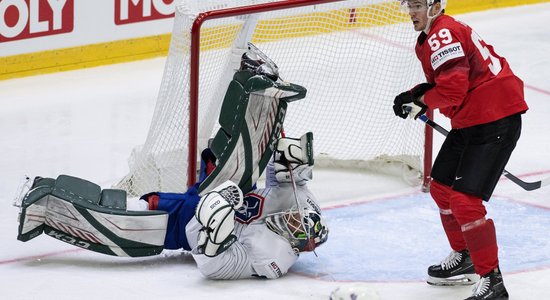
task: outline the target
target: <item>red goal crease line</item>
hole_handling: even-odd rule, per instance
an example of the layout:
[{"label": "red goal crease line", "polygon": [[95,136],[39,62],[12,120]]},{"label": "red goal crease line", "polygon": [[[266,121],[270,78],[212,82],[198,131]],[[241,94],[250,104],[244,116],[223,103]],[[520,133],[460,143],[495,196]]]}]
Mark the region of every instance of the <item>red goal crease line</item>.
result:
[{"label": "red goal crease line", "polygon": [[525,84],[524,83],[524,87],[531,90],[544,94],[550,96],[550,91],[540,88]]},{"label": "red goal crease line", "polygon": [[3,265],[13,263],[28,261],[37,260],[48,257],[69,253],[79,252],[84,250],[86,250],[81,248],[77,248],[75,249],[71,249],[65,250],[46,253],[37,255],[27,256],[4,260],[0,260],[0,265]]}]

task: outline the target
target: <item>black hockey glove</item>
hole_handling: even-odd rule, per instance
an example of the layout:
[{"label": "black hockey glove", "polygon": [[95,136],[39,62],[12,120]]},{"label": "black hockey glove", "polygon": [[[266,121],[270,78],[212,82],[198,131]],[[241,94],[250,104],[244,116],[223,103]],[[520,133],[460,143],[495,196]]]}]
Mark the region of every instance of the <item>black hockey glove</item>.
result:
[{"label": "black hockey glove", "polygon": [[[394,99],[394,103],[393,108],[395,115],[405,119],[409,116],[416,118],[425,113],[428,107],[418,99],[434,86],[428,83],[422,83],[417,85],[409,91],[404,92],[400,94]],[[409,109],[405,110],[404,107],[409,107]]]}]

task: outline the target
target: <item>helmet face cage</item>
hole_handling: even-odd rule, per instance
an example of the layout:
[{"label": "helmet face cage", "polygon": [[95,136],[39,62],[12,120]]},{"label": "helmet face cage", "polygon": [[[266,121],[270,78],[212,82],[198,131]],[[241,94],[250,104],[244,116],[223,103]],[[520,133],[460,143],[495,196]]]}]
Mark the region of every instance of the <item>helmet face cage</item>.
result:
[{"label": "helmet face cage", "polygon": [[266,217],[266,224],[268,228],[288,240],[292,248],[299,252],[306,251],[312,251],[327,240],[328,236],[328,230],[320,214],[315,211],[307,209],[304,209],[302,222],[299,211],[293,210],[289,210],[281,213],[271,214]]}]

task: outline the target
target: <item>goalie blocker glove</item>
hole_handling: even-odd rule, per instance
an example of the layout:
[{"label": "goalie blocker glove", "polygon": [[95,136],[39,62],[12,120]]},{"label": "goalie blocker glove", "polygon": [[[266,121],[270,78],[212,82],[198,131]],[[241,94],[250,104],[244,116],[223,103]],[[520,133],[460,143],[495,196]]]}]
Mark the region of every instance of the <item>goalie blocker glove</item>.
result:
[{"label": "goalie blocker glove", "polygon": [[404,92],[400,94],[394,99],[394,103],[393,108],[395,115],[404,119],[408,116],[415,119],[422,115],[427,111],[428,107],[423,103],[419,99],[429,90],[434,86],[429,83],[422,83],[417,85],[409,91]]},{"label": "goalie blocker glove", "polygon": [[235,216],[235,210],[241,207],[243,203],[243,196],[242,192],[237,185],[230,181],[226,181],[202,197],[195,212],[195,217],[202,226],[202,228],[199,232],[198,241],[198,252],[210,257],[216,256],[229,248],[237,239],[233,232],[235,225],[234,214]]},{"label": "goalie blocker glove", "polygon": [[292,178],[290,172],[289,167],[291,168],[294,179],[297,183],[304,181],[312,180],[312,168],[314,163],[313,154],[313,136],[312,132],[308,132],[298,139],[292,138],[280,138],[277,143],[275,152],[274,163],[275,175],[278,182],[283,183],[291,182]]}]

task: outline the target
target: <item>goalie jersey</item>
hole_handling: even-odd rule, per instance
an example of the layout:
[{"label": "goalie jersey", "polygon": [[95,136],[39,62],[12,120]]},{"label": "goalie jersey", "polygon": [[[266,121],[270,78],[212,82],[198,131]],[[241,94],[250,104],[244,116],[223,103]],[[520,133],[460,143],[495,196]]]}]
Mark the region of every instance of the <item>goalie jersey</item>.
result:
[{"label": "goalie jersey", "polygon": [[[235,214],[235,228],[234,233],[238,240],[226,250],[215,257],[208,257],[197,252],[197,237],[202,225],[193,217],[185,227],[188,244],[199,269],[204,276],[213,279],[239,279],[256,277],[277,278],[287,273],[288,269],[296,262],[299,254],[292,248],[287,239],[275,233],[266,226],[265,219],[268,215],[289,210],[295,204],[294,193],[291,183],[278,183],[274,176],[273,164],[267,166],[267,177],[266,188],[253,190],[244,196],[244,203]],[[302,206],[320,213],[320,209],[314,196],[307,187],[304,181],[297,183],[296,196]]]}]

